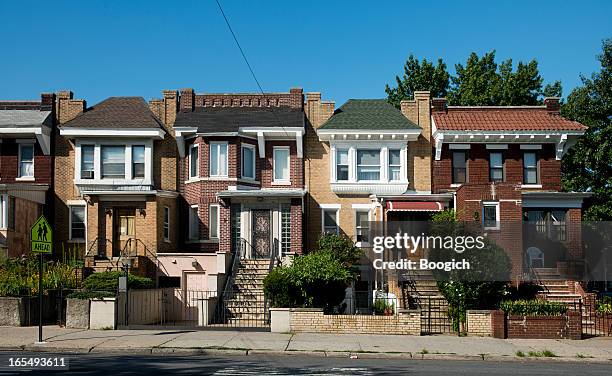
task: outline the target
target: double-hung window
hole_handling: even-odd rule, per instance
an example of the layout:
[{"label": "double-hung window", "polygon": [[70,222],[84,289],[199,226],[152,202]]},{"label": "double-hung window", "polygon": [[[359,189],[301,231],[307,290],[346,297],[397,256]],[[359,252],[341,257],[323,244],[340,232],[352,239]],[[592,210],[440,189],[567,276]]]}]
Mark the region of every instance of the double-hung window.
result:
[{"label": "double-hung window", "polygon": [[199,149],[197,144],[194,144],[190,146],[189,153],[189,177],[192,178],[198,177],[199,175],[198,170],[199,172]]},{"label": "double-hung window", "polygon": [[214,204],[209,206],[209,238],[212,239],[218,239],[219,237],[219,205]]},{"label": "double-hung window", "polygon": [[95,145],[81,145],[81,179],[95,179],[94,156]]},{"label": "double-hung window", "polygon": [[463,151],[453,151],[452,156],[452,180],[453,184],[461,184],[466,183],[467,179],[467,152]]},{"label": "double-hung window", "polygon": [[275,147],[273,150],[273,177],[274,182],[287,183],[290,181],[290,152],[288,147]]},{"label": "double-hung window", "polygon": [[376,149],[377,150],[357,150],[357,175],[359,181],[380,181],[380,150]]},{"label": "double-hung window", "polygon": [[169,207],[164,207],[163,210],[163,237],[165,241],[169,241],[170,237],[169,238],[170,232],[170,211]]},{"label": "double-hung window", "polygon": [[256,161],[255,152],[255,147],[252,145],[242,145],[242,160],[241,158],[242,166],[241,165],[242,173],[242,177],[249,179],[255,179],[255,159]]},{"label": "double-hung window", "polygon": [[531,152],[524,152],[523,157],[523,184],[538,184],[538,175],[537,156],[536,152],[529,151]]},{"label": "double-hung window", "polygon": [[227,177],[228,173],[228,144],[225,142],[210,142],[210,177]]},{"label": "double-hung window", "polygon": [[499,221],[499,202],[490,202],[488,203],[483,203],[483,226],[485,230],[489,229],[490,230],[496,230],[500,228]]},{"label": "double-hung window", "polygon": [[504,180],[503,165],[503,154],[500,152],[490,152],[489,157],[489,162],[490,182],[500,182]]},{"label": "double-hung window", "polygon": [[200,222],[198,212],[198,206],[194,205],[189,208],[189,225],[188,238],[191,240],[198,240],[200,237],[199,233],[200,231]]},{"label": "double-hung window", "polygon": [[84,240],[86,227],[85,222],[85,211],[86,207],[83,205],[79,205],[77,206],[70,206],[70,230],[69,236],[70,240]]},{"label": "double-hung window", "polygon": [[145,145],[133,145],[132,148],[132,178],[144,178],[145,174]]},{"label": "double-hung window", "polygon": [[322,209],[322,229],[324,234],[339,234],[338,219],[338,209]]},{"label": "double-hung window", "polygon": [[102,169],[102,178],[113,179],[125,179],[125,146],[114,146],[104,145],[101,147]]},{"label": "double-hung window", "polygon": [[356,242],[361,244],[369,242],[369,210],[356,210],[355,215],[356,223],[355,221],[356,229]]},{"label": "double-hung window", "polygon": [[34,144],[19,144],[19,178],[30,178],[34,177]]},{"label": "double-hung window", "polygon": [[388,177],[389,181],[397,181],[401,180],[401,151],[398,149],[390,149],[388,152]]},{"label": "double-hung window", "polygon": [[336,152],[336,181],[349,181],[349,151],[346,149],[337,149]]}]

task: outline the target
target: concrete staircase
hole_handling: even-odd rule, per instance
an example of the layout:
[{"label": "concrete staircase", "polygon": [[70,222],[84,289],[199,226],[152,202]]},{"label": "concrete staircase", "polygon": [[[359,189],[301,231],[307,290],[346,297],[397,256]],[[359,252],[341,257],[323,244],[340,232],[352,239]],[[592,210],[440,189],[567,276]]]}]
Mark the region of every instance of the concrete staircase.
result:
[{"label": "concrete staircase", "polygon": [[263,279],[268,275],[270,260],[258,260],[244,259],[239,261],[238,266],[233,273],[232,277],[230,290],[224,294],[224,308],[225,323],[235,326],[246,327],[264,327],[269,326],[267,308],[264,300],[263,283]]}]

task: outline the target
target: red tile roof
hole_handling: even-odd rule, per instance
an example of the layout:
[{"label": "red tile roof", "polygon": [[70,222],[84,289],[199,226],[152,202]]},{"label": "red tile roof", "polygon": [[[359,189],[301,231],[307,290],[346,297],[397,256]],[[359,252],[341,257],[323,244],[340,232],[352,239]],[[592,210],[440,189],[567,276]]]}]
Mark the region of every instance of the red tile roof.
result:
[{"label": "red tile roof", "polygon": [[548,112],[545,107],[448,107],[447,112],[433,112],[432,116],[437,130],[458,131],[466,131],[470,130],[479,131],[584,131],[587,127],[577,122],[566,119],[555,113]]}]

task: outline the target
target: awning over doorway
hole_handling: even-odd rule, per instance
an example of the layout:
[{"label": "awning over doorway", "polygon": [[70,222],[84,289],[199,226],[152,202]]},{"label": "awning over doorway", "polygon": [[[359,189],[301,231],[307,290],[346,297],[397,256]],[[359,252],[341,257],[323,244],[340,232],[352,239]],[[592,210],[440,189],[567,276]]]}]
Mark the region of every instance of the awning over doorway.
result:
[{"label": "awning over doorway", "polygon": [[408,211],[412,212],[429,211],[444,211],[444,203],[436,201],[386,201],[386,209],[389,211]]}]

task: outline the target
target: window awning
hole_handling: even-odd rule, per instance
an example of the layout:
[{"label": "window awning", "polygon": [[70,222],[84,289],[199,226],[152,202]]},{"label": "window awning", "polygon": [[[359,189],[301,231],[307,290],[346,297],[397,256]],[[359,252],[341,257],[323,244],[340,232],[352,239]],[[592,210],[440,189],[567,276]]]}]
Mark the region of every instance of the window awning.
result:
[{"label": "window awning", "polygon": [[386,209],[389,211],[412,211],[416,212],[423,211],[444,211],[444,203],[436,201],[386,201]]}]

